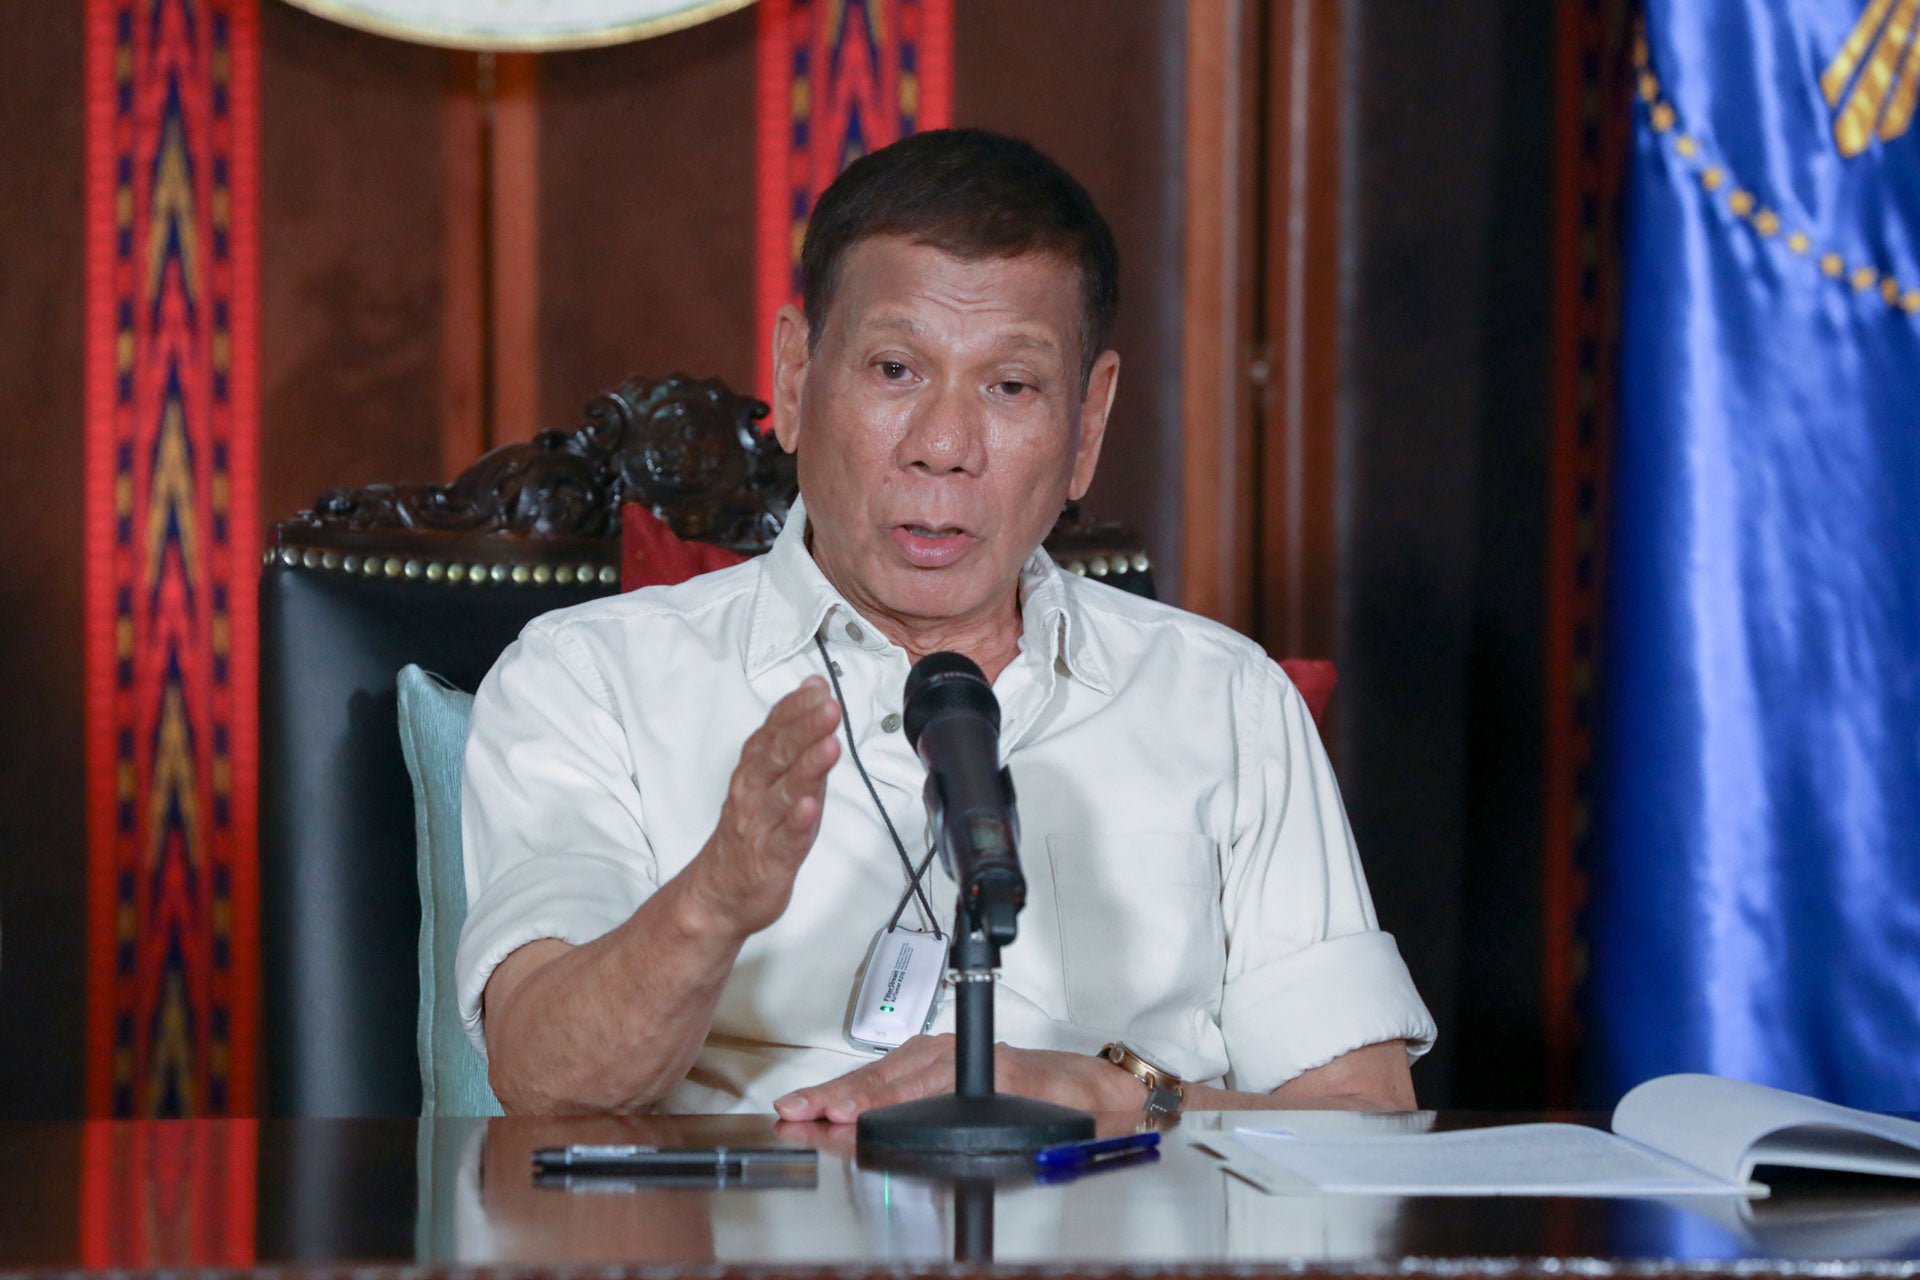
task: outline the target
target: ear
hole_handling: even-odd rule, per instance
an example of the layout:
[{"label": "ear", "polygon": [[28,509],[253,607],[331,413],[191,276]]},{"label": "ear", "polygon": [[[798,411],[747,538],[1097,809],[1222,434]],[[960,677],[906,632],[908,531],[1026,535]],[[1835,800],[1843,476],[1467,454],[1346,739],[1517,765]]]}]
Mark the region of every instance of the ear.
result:
[{"label": "ear", "polygon": [[777,311],[772,338],[773,375],[773,398],[772,413],[773,431],[782,448],[791,454],[796,450],[800,427],[800,410],[805,374],[810,357],[808,348],[809,328],[802,312],[791,304],[785,304]]},{"label": "ear", "polygon": [[1074,500],[1082,499],[1091,484],[1100,454],[1109,415],[1117,388],[1120,358],[1117,352],[1109,350],[1102,353],[1095,361],[1080,410],[1079,435],[1068,497]]}]

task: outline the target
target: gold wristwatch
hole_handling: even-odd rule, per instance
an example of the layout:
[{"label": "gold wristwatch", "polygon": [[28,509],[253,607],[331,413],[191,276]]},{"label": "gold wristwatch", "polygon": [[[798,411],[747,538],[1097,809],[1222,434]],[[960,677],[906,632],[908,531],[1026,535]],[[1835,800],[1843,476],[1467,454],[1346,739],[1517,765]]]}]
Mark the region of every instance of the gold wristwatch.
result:
[{"label": "gold wristwatch", "polygon": [[1185,1083],[1176,1076],[1146,1059],[1121,1042],[1110,1042],[1101,1051],[1102,1057],[1140,1080],[1146,1087],[1145,1117],[1149,1122],[1176,1113],[1184,1101]]}]

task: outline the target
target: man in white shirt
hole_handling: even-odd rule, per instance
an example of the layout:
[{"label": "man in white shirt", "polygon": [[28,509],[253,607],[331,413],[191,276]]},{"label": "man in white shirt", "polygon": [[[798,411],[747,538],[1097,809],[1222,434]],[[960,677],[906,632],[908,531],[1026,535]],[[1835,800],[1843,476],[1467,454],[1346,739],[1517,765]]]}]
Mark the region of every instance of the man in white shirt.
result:
[{"label": "man in white shirt", "polygon": [[[923,772],[900,731],[901,690],[911,663],[941,649],[969,655],[992,681],[1003,711],[1002,752],[1016,782],[1029,898],[997,992],[999,1088],[1092,1110],[1141,1109],[1155,1068],[1183,1082],[1187,1107],[1413,1106],[1408,1061],[1434,1034],[1391,938],[1379,931],[1330,770],[1300,696],[1259,648],[1222,626],[1061,573],[1039,548],[1064,500],[1084,495],[1098,459],[1120,360],[1106,345],[1118,294],[1112,235],[1079,184],[1027,145],[975,130],[922,133],[852,164],[817,205],[803,250],[804,310],[782,309],[775,328],[775,433],[798,460],[802,502],[761,561],[538,618],[492,671],[476,699],[463,796],[470,910],[457,967],[462,1009],[508,1110],[776,1110],[784,1119],[849,1121],[863,1109],[952,1089],[951,1001],[942,993],[925,1034],[876,1059],[847,1040],[848,1006],[871,942],[893,919],[930,928],[950,921],[954,888],[935,868],[925,882],[932,919],[905,889],[924,852]],[[1131,1071],[1098,1054],[1120,1042]]]}]

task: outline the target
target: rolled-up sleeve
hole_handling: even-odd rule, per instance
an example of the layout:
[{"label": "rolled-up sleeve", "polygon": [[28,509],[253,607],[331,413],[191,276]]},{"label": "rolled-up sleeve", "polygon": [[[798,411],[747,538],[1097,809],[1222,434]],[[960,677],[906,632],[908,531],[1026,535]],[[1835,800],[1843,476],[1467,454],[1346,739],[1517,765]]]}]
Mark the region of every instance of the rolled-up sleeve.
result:
[{"label": "rolled-up sleeve", "polygon": [[626,920],[658,887],[657,868],[642,826],[641,805],[624,732],[605,681],[578,641],[535,622],[506,650],[476,695],[464,761],[462,799],[464,868],[469,906],[456,961],[456,982],[463,1023],[476,1048],[486,1053],[480,1003],[489,977],[501,960],[530,941],[553,937],[576,945],[597,938]]},{"label": "rolled-up sleeve", "polygon": [[1391,936],[1380,930],[1329,761],[1303,699],[1270,662],[1247,671],[1236,724],[1239,760],[1234,839],[1225,870],[1222,905],[1229,942],[1220,1023],[1229,1058],[1228,1087],[1264,1093],[1357,1047],[1403,1038],[1414,1056],[1430,1048],[1436,1029]]}]

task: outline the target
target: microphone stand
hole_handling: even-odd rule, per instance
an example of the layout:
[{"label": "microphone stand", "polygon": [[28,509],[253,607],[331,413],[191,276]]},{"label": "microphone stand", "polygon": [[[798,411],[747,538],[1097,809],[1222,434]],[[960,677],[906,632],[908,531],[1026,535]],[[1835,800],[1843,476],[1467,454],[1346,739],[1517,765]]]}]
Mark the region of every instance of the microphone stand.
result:
[{"label": "microphone stand", "polygon": [[949,958],[956,989],[956,1091],[863,1112],[857,1120],[857,1150],[860,1158],[898,1156],[969,1157],[1023,1155],[1052,1144],[1092,1139],[1095,1129],[1093,1117],[1085,1112],[1029,1098],[994,1092],[993,993],[1001,947],[994,937],[1012,940],[1015,906],[990,892],[960,895]]}]

